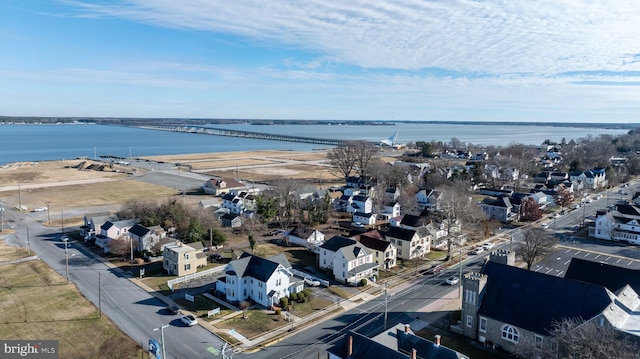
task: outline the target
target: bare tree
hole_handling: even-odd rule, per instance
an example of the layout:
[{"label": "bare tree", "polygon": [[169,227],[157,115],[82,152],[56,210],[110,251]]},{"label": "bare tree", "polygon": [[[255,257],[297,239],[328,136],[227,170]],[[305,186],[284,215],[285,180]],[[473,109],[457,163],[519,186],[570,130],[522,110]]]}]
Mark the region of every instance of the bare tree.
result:
[{"label": "bare tree", "polygon": [[344,142],[327,152],[327,157],[332,167],[332,173],[338,177],[342,178],[346,181],[349,176],[351,176],[355,168],[356,158],[356,148],[349,142]]},{"label": "bare tree", "polygon": [[544,358],[586,359],[607,359],[630,358],[640,358],[640,352],[637,344],[631,340],[628,335],[617,330],[609,324],[605,322],[600,323],[595,320],[585,321],[579,318],[564,318],[554,323],[551,332],[552,339],[556,344],[555,348],[550,347],[546,348]]},{"label": "bare tree", "polygon": [[451,181],[447,186],[443,186],[438,189],[443,192],[441,204],[443,217],[446,219],[447,231],[447,258],[451,258],[453,247],[453,238],[451,229],[458,224],[471,227],[475,227],[480,221],[487,217],[478,209],[480,208],[472,203],[471,198],[470,183],[466,181]]},{"label": "bare tree", "polygon": [[364,177],[368,173],[370,164],[374,158],[374,155],[379,151],[373,143],[366,141],[354,141],[349,143],[355,148],[355,168],[357,172],[360,177]]},{"label": "bare tree", "polygon": [[121,255],[125,259],[132,257],[132,249],[134,252],[138,245],[138,241],[128,236],[123,236],[113,239],[109,242],[109,248],[111,252],[116,255]]},{"label": "bare tree", "polygon": [[552,252],[557,242],[555,238],[551,233],[544,229],[539,227],[532,227],[524,231],[524,237],[522,241],[518,243],[515,249],[516,256],[525,262],[527,266],[527,270],[530,270],[533,264],[538,260],[545,257]]},{"label": "bare tree", "polygon": [[242,319],[247,319],[247,312],[251,305],[251,302],[244,300],[239,304],[239,308],[243,311]]}]

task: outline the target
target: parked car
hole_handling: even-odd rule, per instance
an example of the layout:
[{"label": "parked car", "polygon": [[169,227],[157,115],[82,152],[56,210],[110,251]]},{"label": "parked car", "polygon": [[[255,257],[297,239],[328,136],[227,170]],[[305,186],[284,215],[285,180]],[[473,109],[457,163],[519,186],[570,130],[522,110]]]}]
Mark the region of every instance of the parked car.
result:
[{"label": "parked car", "polygon": [[164,309],[170,314],[173,315],[175,315],[179,313],[179,308],[177,305],[173,304],[168,306]]},{"label": "parked car", "polygon": [[304,283],[309,286],[317,287],[320,286],[320,281],[313,277],[308,277],[304,278]]},{"label": "parked car", "polygon": [[39,212],[46,211],[47,209],[47,207],[45,206],[41,207],[38,207],[33,210],[35,212]]},{"label": "parked car", "polygon": [[452,285],[454,285],[458,284],[459,280],[460,279],[456,276],[452,276],[448,278],[447,277],[446,284]]},{"label": "parked car", "polygon": [[351,225],[355,227],[362,228],[366,227],[363,225],[365,224],[363,224],[359,222],[352,222]]},{"label": "parked car", "polygon": [[192,315],[182,315],[180,318],[181,322],[188,326],[193,326],[197,324],[197,319]]},{"label": "parked car", "polygon": [[482,244],[482,248],[484,248],[484,250],[488,250],[492,249],[495,245],[494,243],[489,242]]},{"label": "parked car", "polygon": [[592,203],[593,201],[594,200],[590,197],[586,197],[585,200],[586,203]]},{"label": "parked car", "polygon": [[469,253],[472,254],[476,255],[481,253],[485,251],[486,250],[482,247],[478,247],[476,248]]},{"label": "parked car", "polygon": [[549,222],[544,222],[546,223],[543,223],[539,226],[542,228],[549,228],[550,224]]},{"label": "parked car", "polygon": [[68,242],[69,241],[69,237],[66,235],[61,235],[60,240],[60,241],[64,242]]},{"label": "parked car", "polygon": [[603,196],[602,194],[596,194],[595,197],[596,199],[600,199],[604,197]]}]

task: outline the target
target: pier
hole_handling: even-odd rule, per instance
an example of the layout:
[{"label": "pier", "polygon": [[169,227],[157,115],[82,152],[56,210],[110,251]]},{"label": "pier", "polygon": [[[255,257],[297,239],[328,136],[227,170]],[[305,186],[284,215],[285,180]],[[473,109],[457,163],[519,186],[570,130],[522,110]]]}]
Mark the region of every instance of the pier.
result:
[{"label": "pier", "polygon": [[281,141],[318,144],[332,146],[337,146],[347,141],[345,140],[319,138],[278,134],[273,134],[225,129],[205,127],[195,126],[135,126],[139,128],[157,130],[188,133],[206,134],[210,135],[236,137]]}]

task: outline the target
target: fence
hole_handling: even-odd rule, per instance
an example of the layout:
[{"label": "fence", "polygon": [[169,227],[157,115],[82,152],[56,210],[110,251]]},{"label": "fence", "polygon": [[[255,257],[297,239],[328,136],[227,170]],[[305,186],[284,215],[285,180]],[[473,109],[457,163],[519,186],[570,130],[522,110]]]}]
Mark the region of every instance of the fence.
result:
[{"label": "fence", "polygon": [[316,280],[319,281],[322,286],[329,287],[330,284],[329,281],[320,279],[320,278],[315,277],[307,273],[291,268],[290,271],[296,276],[303,278],[308,278],[312,277]]},{"label": "fence", "polygon": [[167,285],[171,291],[174,291],[174,285],[180,283],[185,282],[202,277],[212,275],[217,273],[222,272],[225,266],[220,266],[213,268],[195,273],[184,276],[167,281]]}]

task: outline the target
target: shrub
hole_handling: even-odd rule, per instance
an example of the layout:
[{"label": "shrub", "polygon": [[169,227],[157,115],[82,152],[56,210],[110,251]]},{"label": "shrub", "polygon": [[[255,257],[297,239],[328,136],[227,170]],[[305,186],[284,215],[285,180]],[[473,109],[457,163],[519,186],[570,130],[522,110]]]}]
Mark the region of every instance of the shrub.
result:
[{"label": "shrub", "polygon": [[288,306],[289,302],[289,301],[287,297],[283,297],[281,298],[280,299],[280,305],[282,308],[286,308]]},{"label": "shrub", "polygon": [[306,296],[304,292],[299,292],[297,293],[298,299],[298,301],[304,301],[306,298]]},{"label": "shrub", "polygon": [[367,283],[367,279],[364,278],[360,280],[358,284],[358,286],[366,286],[368,282]]},{"label": "shrub", "polygon": [[298,299],[298,294],[296,293],[292,293],[290,296],[290,300],[293,301],[297,301]]},{"label": "shrub", "polygon": [[312,289],[310,288],[305,288],[302,292],[304,293],[306,297],[310,297],[312,293]]},{"label": "shrub", "polygon": [[307,298],[305,297],[300,297],[298,301],[300,303],[305,303],[307,300]]},{"label": "shrub", "polygon": [[275,314],[279,316],[280,314],[281,316],[281,310],[280,308],[276,308],[275,310]]}]

